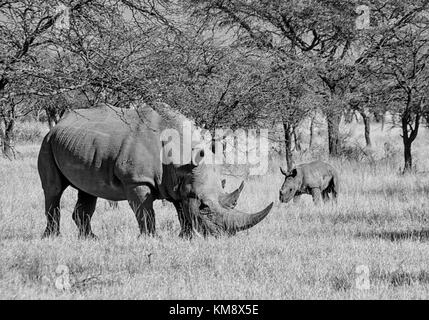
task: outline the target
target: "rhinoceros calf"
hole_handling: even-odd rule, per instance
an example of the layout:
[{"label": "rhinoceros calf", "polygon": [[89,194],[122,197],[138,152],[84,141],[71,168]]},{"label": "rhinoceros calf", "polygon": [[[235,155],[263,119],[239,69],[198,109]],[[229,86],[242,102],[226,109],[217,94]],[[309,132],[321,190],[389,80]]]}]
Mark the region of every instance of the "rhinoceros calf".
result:
[{"label": "rhinoceros calf", "polygon": [[280,190],[279,199],[281,202],[286,203],[292,199],[296,202],[301,194],[311,194],[314,202],[319,203],[321,198],[325,201],[329,200],[329,194],[330,192],[335,200],[336,200],[339,190],[339,186],[338,175],[335,169],[330,165],[321,161],[314,161],[312,162],[298,165],[290,171],[286,171],[280,167],[281,173],[286,177]]},{"label": "rhinoceros calf", "polygon": [[[70,186],[78,190],[78,198],[72,217],[78,228],[80,237],[94,237],[90,223],[98,197],[113,201],[127,200],[136,215],[141,234],[155,234],[155,213],[153,209],[153,200],[162,199],[172,202],[176,209],[181,227],[181,237],[191,237],[194,232],[205,235],[224,233],[230,234],[250,228],[264,219],[272,207],[272,203],[262,211],[252,214],[248,214],[234,209],[244,184],[230,194],[224,192],[216,167],[200,162],[196,164],[187,157],[183,162],[164,162],[167,153],[162,146],[169,141],[162,137],[165,132],[183,132],[187,119],[164,105],[160,105],[158,112],[147,106],[143,106],[137,110],[129,109],[121,109],[106,105],[102,105],[96,108],[75,110],[66,115],[45,137],[42,143],[38,159],[38,169],[45,197],[45,211],[47,222],[44,236],[58,235],[60,231],[60,199],[65,189]],[[176,142],[180,150],[187,150],[183,138]],[[189,150],[204,157],[203,149]]]}]

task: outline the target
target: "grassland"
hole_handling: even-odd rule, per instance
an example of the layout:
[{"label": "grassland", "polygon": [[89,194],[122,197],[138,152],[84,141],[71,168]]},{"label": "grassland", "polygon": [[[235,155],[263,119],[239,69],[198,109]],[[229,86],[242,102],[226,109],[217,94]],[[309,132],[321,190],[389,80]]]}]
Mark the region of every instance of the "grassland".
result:
[{"label": "grassland", "polygon": [[[124,201],[117,210],[108,209],[104,200],[100,200],[92,223],[99,240],[78,240],[76,228],[71,217],[77,193],[71,189],[66,191],[62,203],[61,238],[40,240],[45,224],[43,196],[35,165],[39,144],[19,145],[20,159],[12,161],[0,159],[0,299],[107,299],[302,299],[429,298],[429,131],[423,129],[413,148],[417,172],[403,176],[399,174],[401,163],[401,147],[398,130],[383,130],[377,125],[373,130],[374,147],[372,153],[375,160],[361,159],[357,162],[351,157],[330,162],[340,171],[342,191],[337,205],[315,206],[307,196],[298,204],[276,204],[269,216],[256,227],[232,237],[185,240],[178,238],[179,224],[172,206],[156,203],[158,238],[137,238],[138,228],[133,213]],[[270,174],[248,180],[238,205],[238,209],[254,211],[277,199],[282,177],[278,171],[278,162],[272,161]],[[70,269],[71,289],[59,290],[55,284],[57,265],[65,265]],[[362,143],[361,128],[355,124],[345,129],[351,132],[351,142]],[[369,269],[369,289],[359,286],[361,275],[359,265]],[[393,156],[384,160],[384,142],[391,143]],[[229,179],[226,187],[231,189],[238,184],[239,179]],[[303,160],[316,157],[304,153]]]}]

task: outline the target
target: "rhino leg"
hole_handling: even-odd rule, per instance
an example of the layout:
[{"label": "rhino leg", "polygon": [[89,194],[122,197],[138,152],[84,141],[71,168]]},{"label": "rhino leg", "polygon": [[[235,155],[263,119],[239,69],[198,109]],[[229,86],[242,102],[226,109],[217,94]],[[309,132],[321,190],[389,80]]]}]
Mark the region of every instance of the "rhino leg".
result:
[{"label": "rhino leg", "polygon": [[192,238],[192,222],[188,219],[184,213],[183,208],[181,202],[175,202],[173,203],[176,209],[181,228],[181,231],[179,235],[180,237],[189,239]]},{"label": "rhino leg", "polygon": [[320,188],[312,188],[311,191],[311,193],[314,203],[320,203],[321,199],[321,192]]},{"label": "rhino leg", "polygon": [[325,200],[329,200],[329,193],[331,193],[332,201],[333,199],[336,203],[337,201],[338,189],[338,185],[337,183],[338,179],[334,176],[331,180],[328,186],[324,191],[326,194],[327,199]]},{"label": "rhino leg", "polygon": [[60,199],[63,191],[62,191],[55,195],[50,195],[45,193],[45,213],[47,220],[47,225],[45,230],[42,236],[42,238],[53,236],[58,236],[60,233]]},{"label": "rhino leg", "polygon": [[335,185],[334,185],[331,191],[332,192],[332,196],[335,201],[337,201],[338,191],[338,187]]},{"label": "rhino leg", "polygon": [[153,208],[153,204],[154,198],[151,191],[150,186],[142,185],[130,189],[127,194],[128,201],[130,205],[136,216],[137,221],[139,225],[140,234],[155,235],[155,214]]},{"label": "rhino leg", "polygon": [[326,189],[322,191],[322,197],[324,202],[328,202],[330,199],[329,195],[329,191],[330,190]]},{"label": "rhino leg", "polygon": [[96,238],[95,234],[92,231],[90,222],[93,214],[95,210],[97,199],[97,197],[91,195],[80,190],[78,192],[78,199],[75,207],[73,213],[72,217],[78,228],[79,232],[79,237],[86,238]]},{"label": "rhino leg", "polygon": [[119,205],[117,201],[112,201],[108,200],[106,205],[104,206],[108,209],[117,210],[119,207]]},{"label": "rhino leg", "polygon": [[337,200],[337,196],[338,194],[336,190],[334,190],[336,189],[332,190],[332,196],[334,201],[336,202]]},{"label": "rhino leg", "polygon": [[47,220],[47,225],[42,237],[57,236],[60,234],[60,199],[65,189],[69,186],[69,182],[67,180],[61,173],[55,163],[52,153],[48,144],[44,141],[42,145],[38,160],[38,169],[44,193],[45,201],[45,213]]}]

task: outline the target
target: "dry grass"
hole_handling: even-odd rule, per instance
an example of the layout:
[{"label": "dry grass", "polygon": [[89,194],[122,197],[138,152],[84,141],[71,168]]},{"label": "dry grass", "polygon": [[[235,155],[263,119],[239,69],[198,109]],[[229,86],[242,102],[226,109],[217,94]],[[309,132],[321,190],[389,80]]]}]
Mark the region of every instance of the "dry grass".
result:
[{"label": "dry grass", "polygon": [[[389,160],[363,161],[344,160],[331,162],[340,170],[342,181],[342,192],[337,206],[314,206],[308,196],[299,204],[276,204],[266,220],[250,230],[233,237],[198,239],[187,241],[178,238],[179,226],[173,207],[156,204],[158,238],[137,238],[138,228],[134,216],[125,202],[120,204],[119,210],[106,209],[104,200],[100,200],[93,221],[93,230],[101,238],[97,241],[78,240],[76,228],[70,216],[77,195],[74,190],[67,190],[62,202],[61,238],[41,241],[40,237],[45,225],[42,192],[36,169],[37,145],[19,146],[22,157],[14,162],[0,159],[0,299],[33,299],[44,298],[77,299],[81,298],[102,299],[108,298],[129,299],[295,299],[429,298],[429,217],[428,132],[422,132],[414,147],[418,173],[405,176],[397,174],[401,165],[399,137],[397,131],[382,131],[377,127],[373,131],[375,159],[383,158],[383,142],[390,141],[397,150],[398,156]],[[239,202],[239,209],[254,211],[277,199],[282,178],[275,164],[269,174],[248,181]],[[70,270],[71,290],[58,290],[54,284],[57,265],[66,265]],[[365,291],[355,285],[359,275],[355,269],[362,264],[369,269],[370,288]],[[362,139],[360,126],[348,126],[354,139]],[[229,181],[227,187],[232,189],[239,181]]]}]

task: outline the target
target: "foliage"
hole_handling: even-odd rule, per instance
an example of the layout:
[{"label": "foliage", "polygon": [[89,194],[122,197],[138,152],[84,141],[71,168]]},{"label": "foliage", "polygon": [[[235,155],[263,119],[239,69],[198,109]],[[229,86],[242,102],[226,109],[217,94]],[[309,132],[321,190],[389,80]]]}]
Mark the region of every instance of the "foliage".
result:
[{"label": "foliage", "polygon": [[[328,130],[328,151],[331,156],[338,156],[341,149],[340,124],[343,114],[358,111],[368,123],[365,133],[370,146],[369,115],[389,112],[400,116],[404,123],[404,146],[410,147],[417,133],[421,118],[427,116],[427,31],[428,1],[369,0],[364,3],[370,8],[369,23],[365,28],[357,28],[360,1],[323,1],[307,0],[279,1],[133,0],[111,1],[83,0],[45,1],[1,1],[0,8],[0,101],[1,117],[5,128],[29,112],[45,111],[52,127],[66,109],[90,107],[102,102],[127,108],[139,103],[165,102],[193,119],[200,125],[212,130],[216,127],[259,127],[278,128],[278,123],[282,123],[287,150],[305,120],[319,110],[325,114]],[[70,17],[66,28],[60,23],[67,12]],[[1,131],[3,139],[11,134]],[[60,3],[68,10],[58,10]]]}]

